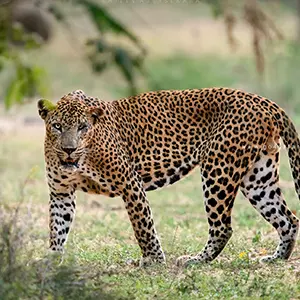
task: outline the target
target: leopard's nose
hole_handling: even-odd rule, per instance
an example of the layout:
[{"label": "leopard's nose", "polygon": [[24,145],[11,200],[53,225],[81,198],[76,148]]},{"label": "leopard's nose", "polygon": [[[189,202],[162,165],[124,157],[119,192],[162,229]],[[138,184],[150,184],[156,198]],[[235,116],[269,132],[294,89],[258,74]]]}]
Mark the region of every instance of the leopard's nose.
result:
[{"label": "leopard's nose", "polygon": [[63,148],[61,149],[69,155],[72,153],[77,149],[75,148]]}]

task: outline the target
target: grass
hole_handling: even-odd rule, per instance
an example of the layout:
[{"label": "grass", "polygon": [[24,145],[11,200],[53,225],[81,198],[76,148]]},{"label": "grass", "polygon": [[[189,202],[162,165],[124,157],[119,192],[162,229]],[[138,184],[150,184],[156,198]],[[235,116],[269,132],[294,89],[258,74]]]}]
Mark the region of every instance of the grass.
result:
[{"label": "grass", "polygon": [[[300,285],[299,242],[290,261],[266,265],[258,264],[257,259],[266,252],[270,253],[275,249],[277,242],[277,234],[255,211],[247,201],[240,194],[236,201],[233,214],[234,235],[221,255],[212,263],[196,266],[183,270],[175,267],[175,261],[178,256],[189,253],[197,253],[206,242],[208,228],[202,201],[200,176],[198,170],[175,185],[158,191],[148,193],[157,227],[167,258],[167,266],[155,265],[144,269],[137,267],[136,263],[140,256],[140,251],[135,241],[129,221],[121,199],[110,199],[100,196],[88,196],[79,192],[77,215],[66,249],[64,260],[61,265],[57,265],[55,259],[49,259],[47,253],[48,225],[47,188],[44,177],[42,144],[43,132],[35,129],[35,139],[30,128],[9,138],[2,137],[0,169],[1,203],[0,201],[1,224],[10,224],[12,229],[0,232],[0,299],[144,299],[260,299],[296,299],[300,297]],[[290,207],[299,212],[299,202],[291,185],[286,183],[291,180],[286,154],[282,157],[282,169],[283,189]],[[7,253],[13,253],[13,268],[8,268]],[[13,212],[19,207],[17,218],[12,220]],[[3,241],[11,240],[10,245],[3,246]],[[7,271],[12,272],[12,276],[7,276]]]}]

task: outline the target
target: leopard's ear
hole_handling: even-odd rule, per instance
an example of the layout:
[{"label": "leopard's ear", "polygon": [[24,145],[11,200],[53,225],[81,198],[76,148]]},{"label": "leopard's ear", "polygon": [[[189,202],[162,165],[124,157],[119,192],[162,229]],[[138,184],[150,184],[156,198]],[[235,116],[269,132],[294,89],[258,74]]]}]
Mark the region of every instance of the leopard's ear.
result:
[{"label": "leopard's ear", "polygon": [[37,104],[38,108],[38,110],[39,114],[42,119],[45,119],[47,115],[50,111],[55,110],[56,106],[55,104],[48,100],[42,99],[40,99]]},{"label": "leopard's ear", "polygon": [[89,116],[91,119],[93,124],[95,124],[99,121],[101,117],[104,113],[104,109],[100,107],[94,107],[90,108],[88,112]]}]

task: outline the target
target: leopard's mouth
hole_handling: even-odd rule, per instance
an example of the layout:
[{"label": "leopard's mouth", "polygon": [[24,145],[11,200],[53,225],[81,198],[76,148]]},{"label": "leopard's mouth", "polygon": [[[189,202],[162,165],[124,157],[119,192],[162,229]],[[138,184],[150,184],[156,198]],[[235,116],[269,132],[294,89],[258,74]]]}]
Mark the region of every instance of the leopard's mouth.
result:
[{"label": "leopard's mouth", "polygon": [[65,160],[60,159],[61,165],[65,168],[75,168],[73,167],[77,168],[79,167],[78,163],[79,159],[75,160],[74,160],[69,157],[70,158],[68,158]]}]

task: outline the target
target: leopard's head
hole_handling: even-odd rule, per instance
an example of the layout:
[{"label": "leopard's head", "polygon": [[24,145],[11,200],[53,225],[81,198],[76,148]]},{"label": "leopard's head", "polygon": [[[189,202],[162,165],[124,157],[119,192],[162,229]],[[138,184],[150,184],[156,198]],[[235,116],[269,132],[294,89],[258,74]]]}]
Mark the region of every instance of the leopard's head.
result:
[{"label": "leopard's head", "polygon": [[42,99],[38,101],[38,108],[39,114],[45,123],[46,129],[46,136],[45,145],[47,145],[45,151],[50,151],[59,158],[60,163],[62,167],[69,168],[78,167],[78,163],[80,159],[85,152],[89,144],[91,131],[98,118],[102,113],[102,109],[98,108],[89,107],[79,98],[77,99],[67,95],[60,99],[57,104],[52,103],[51,101]]}]

